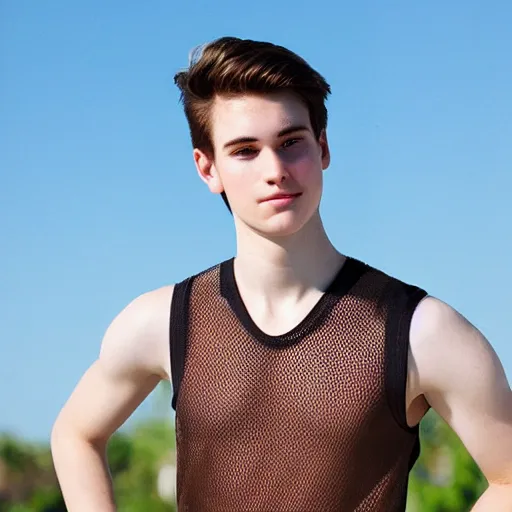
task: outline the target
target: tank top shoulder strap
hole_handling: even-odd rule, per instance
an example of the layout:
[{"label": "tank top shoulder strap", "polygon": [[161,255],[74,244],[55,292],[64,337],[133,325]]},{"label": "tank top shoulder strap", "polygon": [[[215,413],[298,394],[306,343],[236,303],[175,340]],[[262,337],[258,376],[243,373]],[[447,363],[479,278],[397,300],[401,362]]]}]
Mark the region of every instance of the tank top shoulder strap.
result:
[{"label": "tank top shoulder strap", "polygon": [[190,277],[174,286],[171,304],[169,330],[171,372],[172,388],[172,408],[176,411],[176,405],[179,389],[183,374],[185,362],[188,326],[188,317],[191,289],[194,277]]},{"label": "tank top shoulder strap", "polygon": [[386,324],[385,355],[385,387],[388,404],[397,423],[405,430],[413,433],[417,432],[417,427],[411,428],[407,425],[406,408],[406,392],[408,372],[408,363],[410,327],[414,311],[423,298],[427,297],[427,291],[391,278],[385,297],[388,312]]}]

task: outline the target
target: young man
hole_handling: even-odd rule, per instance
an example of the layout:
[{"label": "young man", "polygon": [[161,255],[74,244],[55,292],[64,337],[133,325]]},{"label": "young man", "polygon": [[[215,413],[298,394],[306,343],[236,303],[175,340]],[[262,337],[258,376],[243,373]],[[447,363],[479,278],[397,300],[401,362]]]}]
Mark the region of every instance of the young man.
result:
[{"label": "young man", "polygon": [[325,233],[319,213],[323,170],[329,166],[330,153],[326,132],[328,83],[302,59],[282,46],[225,37],[210,44],[194,55],[189,69],[176,75],[191,132],[197,173],[213,193],[222,195],[232,212],[237,236],[237,256],[181,283],[152,291],[134,300],[112,323],[105,335],[98,359],[85,374],[57,419],[52,433],[52,449],[58,475],[69,511],[111,511],[116,509],[105,454],[106,442],[162,378],[173,380],[177,433],[179,511],[404,511],[408,474],[418,454],[418,423],[431,406],[454,428],[486,476],[490,484],[474,511],[512,511],[512,394],[500,362],[482,334],[452,308],[418,288],[406,284],[337,251]]}]

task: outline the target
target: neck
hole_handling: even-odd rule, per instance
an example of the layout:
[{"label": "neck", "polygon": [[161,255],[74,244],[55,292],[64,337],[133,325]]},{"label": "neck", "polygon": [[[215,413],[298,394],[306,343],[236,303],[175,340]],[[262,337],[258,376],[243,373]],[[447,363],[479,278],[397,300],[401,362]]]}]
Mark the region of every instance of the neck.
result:
[{"label": "neck", "polygon": [[299,299],[312,289],[324,291],[337,273],[345,258],[336,250],[328,238],[318,211],[299,232],[287,237],[265,237],[243,226],[237,226],[237,255],[235,261],[235,272],[237,281],[241,287],[271,302],[285,297]]}]

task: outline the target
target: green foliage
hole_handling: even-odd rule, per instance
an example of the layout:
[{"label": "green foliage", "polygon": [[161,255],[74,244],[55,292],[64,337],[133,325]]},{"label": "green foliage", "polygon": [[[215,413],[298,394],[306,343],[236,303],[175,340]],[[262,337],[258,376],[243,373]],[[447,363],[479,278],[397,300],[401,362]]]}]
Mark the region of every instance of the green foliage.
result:
[{"label": "green foliage", "polygon": [[114,434],[110,440],[107,451],[108,455],[109,465],[112,474],[116,475],[129,469],[133,460],[133,444],[128,435],[119,432]]},{"label": "green foliage", "polygon": [[[173,458],[174,438],[174,432],[169,421],[154,419],[140,424],[134,431],[131,436],[113,438],[109,446],[108,457],[114,481],[114,488],[118,506],[119,512],[139,512],[145,510],[150,510],[156,512],[174,512],[174,506],[166,503],[158,496],[156,483],[160,467],[166,462],[172,462]],[[114,459],[118,462],[113,464]]]},{"label": "green foliage", "polygon": [[411,474],[409,482],[409,511],[414,512],[464,512],[469,511],[487,486],[485,478],[453,430],[431,410],[421,423],[421,454]]},{"label": "green foliage", "polygon": [[28,470],[33,471],[35,467],[36,448],[7,434],[0,436],[0,458],[11,474],[22,474]]},{"label": "green foliage", "polygon": [[67,510],[61,493],[57,485],[52,485],[54,486],[37,488],[29,501],[30,503],[30,510],[44,512],[63,512]]}]

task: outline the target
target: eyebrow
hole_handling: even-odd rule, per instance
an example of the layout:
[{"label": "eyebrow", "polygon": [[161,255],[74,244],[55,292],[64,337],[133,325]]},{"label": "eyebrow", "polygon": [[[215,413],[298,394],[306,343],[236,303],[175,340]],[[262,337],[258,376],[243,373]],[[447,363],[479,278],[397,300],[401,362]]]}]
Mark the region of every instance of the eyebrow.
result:
[{"label": "eyebrow", "polygon": [[[293,125],[285,128],[278,132],[277,137],[281,137],[300,131],[309,131],[308,127],[304,125]],[[254,137],[238,137],[224,144],[223,148],[226,149],[233,146],[240,144],[257,142],[259,140]]]}]

